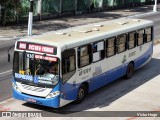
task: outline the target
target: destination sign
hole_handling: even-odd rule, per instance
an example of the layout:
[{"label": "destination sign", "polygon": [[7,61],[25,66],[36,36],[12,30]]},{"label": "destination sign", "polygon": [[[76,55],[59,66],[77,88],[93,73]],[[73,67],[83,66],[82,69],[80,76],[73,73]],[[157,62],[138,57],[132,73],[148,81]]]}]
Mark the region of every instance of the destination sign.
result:
[{"label": "destination sign", "polygon": [[22,42],[18,42],[17,47],[17,49],[26,50],[38,52],[44,53],[55,54],[56,54],[57,49],[55,48],[57,47],[43,45],[37,44],[26,43]]},{"label": "destination sign", "polygon": [[36,55],[35,54],[35,58],[38,59],[42,59],[50,61],[52,61],[56,62],[57,60],[57,58],[52,57],[48,56]]},{"label": "destination sign", "polygon": [[19,49],[26,49],[26,43],[19,43]]},{"label": "destination sign", "polygon": [[54,53],[54,48],[52,47],[39,45],[31,44],[28,45],[28,50],[40,52],[49,53]]}]

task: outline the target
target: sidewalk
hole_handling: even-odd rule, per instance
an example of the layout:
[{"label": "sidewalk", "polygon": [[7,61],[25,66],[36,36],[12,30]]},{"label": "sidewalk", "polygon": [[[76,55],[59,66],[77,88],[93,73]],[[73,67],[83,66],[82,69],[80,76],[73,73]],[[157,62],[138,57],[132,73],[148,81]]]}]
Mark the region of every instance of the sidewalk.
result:
[{"label": "sidewalk", "polygon": [[[145,14],[153,11],[153,6],[151,5],[145,5],[147,6],[142,6],[133,8],[114,10],[112,11],[98,12],[87,14],[80,15],[67,17],[57,18],[49,20],[39,21],[33,22],[33,34],[38,34],[50,31],[67,28],[73,26],[81,25],[86,24],[98,22],[105,21],[113,19],[118,19],[116,18],[131,16]],[[0,40],[5,40],[3,39],[22,37],[27,35],[27,23],[23,24],[19,24],[14,26],[8,26],[4,27],[0,26]]]}]

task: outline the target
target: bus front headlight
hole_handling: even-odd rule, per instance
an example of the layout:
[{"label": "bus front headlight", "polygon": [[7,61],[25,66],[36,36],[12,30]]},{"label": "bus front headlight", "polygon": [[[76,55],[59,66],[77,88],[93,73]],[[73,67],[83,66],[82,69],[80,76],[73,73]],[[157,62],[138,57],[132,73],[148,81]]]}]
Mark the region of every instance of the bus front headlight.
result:
[{"label": "bus front headlight", "polygon": [[61,94],[60,93],[59,91],[57,91],[53,92],[49,93],[49,95],[45,98],[52,98],[57,96]]},{"label": "bus front headlight", "polygon": [[21,92],[18,87],[13,81],[12,84],[13,88],[17,90],[19,92]]}]

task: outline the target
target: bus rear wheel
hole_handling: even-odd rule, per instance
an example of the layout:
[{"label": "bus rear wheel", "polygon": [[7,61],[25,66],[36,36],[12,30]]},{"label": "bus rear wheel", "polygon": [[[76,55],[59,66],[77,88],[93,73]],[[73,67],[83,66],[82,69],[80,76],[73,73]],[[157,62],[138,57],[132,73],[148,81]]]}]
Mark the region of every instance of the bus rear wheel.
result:
[{"label": "bus rear wheel", "polygon": [[129,63],[128,68],[127,66],[126,78],[129,79],[132,77],[134,71],[134,67],[133,63]]},{"label": "bus rear wheel", "polygon": [[76,98],[75,103],[79,104],[80,103],[84,100],[87,94],[87,89],[85,85],[83,84],[82,84],[79,89],[77,95],[77,100]]}]

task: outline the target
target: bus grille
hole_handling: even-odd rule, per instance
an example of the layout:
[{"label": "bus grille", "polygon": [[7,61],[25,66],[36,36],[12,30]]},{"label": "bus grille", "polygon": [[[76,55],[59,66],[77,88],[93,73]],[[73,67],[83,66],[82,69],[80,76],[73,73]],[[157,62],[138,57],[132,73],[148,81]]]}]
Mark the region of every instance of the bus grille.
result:
[{"label": "bus grille", "polygon": [[38,92],[42,92],[46,90],[46,88],[36,87],[37,86],[32,86],[24,84],[21,84],[24,89]]}]

